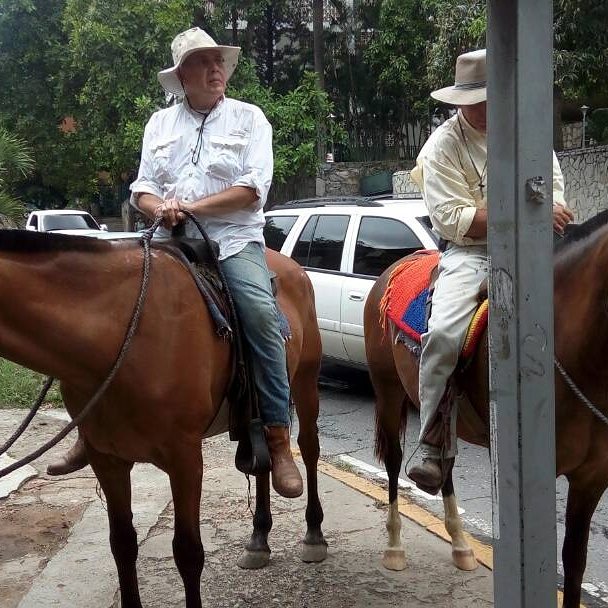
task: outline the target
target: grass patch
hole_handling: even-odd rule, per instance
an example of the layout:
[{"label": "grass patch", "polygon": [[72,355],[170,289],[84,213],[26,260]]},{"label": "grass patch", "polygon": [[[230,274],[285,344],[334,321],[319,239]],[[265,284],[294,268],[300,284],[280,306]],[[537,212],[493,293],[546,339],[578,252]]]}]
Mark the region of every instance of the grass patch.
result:
[{"label": "grass patch", "polygon": [[[0,409],[15,408],[28,408],[33,405],[41,390],[45,380],[45,376],[4,359],[0,359]],[[63,402],[56,382],[47,394],[45,401],[57,407],[62,406]]]}]

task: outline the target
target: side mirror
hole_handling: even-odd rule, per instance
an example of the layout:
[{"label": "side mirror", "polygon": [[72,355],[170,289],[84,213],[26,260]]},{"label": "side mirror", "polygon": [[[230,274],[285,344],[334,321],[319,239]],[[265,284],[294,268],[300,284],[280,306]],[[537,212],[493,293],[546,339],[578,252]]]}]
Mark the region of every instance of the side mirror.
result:
[{"label": "side mirror", "polygon": [[100,227],[101,230],[104,231],[108,231],[108,228],[106,224],[101,224]]},{"label": "side mirror", "polygon": [[36,227],[30,224],[31,225],[26,225],[25,229],[28,231],[37,231]]}]

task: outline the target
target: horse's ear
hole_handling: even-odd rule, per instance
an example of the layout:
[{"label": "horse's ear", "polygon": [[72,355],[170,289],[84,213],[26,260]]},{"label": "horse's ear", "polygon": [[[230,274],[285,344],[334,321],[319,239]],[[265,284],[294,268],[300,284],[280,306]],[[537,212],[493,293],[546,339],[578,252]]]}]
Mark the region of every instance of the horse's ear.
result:
[{"label": "horse's ear", "polygon": [[483,303],[488,297],[488,280],[486,277],[481,283],[479,288],[478,297],[477,295],[478,301],[479,303]]}]

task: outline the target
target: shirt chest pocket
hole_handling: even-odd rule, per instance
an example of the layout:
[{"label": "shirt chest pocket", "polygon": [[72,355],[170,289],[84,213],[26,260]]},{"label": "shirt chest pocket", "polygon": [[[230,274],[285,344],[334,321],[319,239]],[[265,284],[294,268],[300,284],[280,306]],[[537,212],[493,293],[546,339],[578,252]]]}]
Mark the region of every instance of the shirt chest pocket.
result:
[{"label": "shirt chest pocket", "polygon": [[248,141],[246,138],[237,136],[223,136],[211,135],[209,141],[210,151],[207,172],[212,176],[228,182],[233,182],[242,172],[244,151]]},{"label": "shirt chest pocket", "polygon": [[162,183],[170,182],[174,181],[173,177],[177,168],[176,165],[177,160],[176,155],[178,145],[179,137],[172,137],[174,138],[164,139],[158,142],[152,151],[153,155],[153,168],[155,177]]}]

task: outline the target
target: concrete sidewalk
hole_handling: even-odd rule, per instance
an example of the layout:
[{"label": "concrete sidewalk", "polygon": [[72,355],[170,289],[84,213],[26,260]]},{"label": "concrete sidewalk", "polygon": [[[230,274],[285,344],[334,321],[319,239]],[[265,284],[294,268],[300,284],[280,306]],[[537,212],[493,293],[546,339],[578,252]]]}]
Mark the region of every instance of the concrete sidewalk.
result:
[{"label": "concrete sidewalk", "polygon": [[[299,558],[299,546],[304,533],[305,498],[287,500],[272,494],[274,526],[269,541],[273,552],[268,568],[258,571],[242,571],[236,562],[251,531],[251,516],[247,502],[247,480],[233,467],[234,445],[221,436],[204,443],[205,473],[201,511],[201,526],[206,558],[201,588],[204,607],[211,608],[261,607],[312,608],[477,607],[492,605],[492,572],[482,565],[473,573],[458,572],[451,563],[450,546],[430,531],[437,522],[429,518],[422,527],[404,516],[402,534],[409,565],[404,572],[389,572],[379,563],[386,543],[386,508],[379,499],[386,493],[380,488],[350,473],[321,462],[319,475],[320,495],[325,514],[324,532],[329,545],[328,559],[320,564],[303,564]],[[2,588],[10,578],[10,572],[27,566],[27,556],[9,559],[2,552],[6,508],[28,503],[48,479],[43,476],[27,482],[0,505],[3,530],[0,534],[0,596],[11,600],[2,606],[79,608],[83,606],[107,608],[120,606],[114,567],[107,540],[107,515],[94,490],[95,481],[88,466],[85,472],[53,481],[52,490],[56,504],[62,494],[67,502],[78,500],[81,508],[64,538],[50,549],[48,557],[32,569],[29,584],[21,577],[18,592],[5,595]],[[138,567],[143,606],[154,608],[184,606],[183,587],[172,558],[173,513],[167,477],[149,466],[139,465],[134,470],[134,511],[140,546]]]}]

